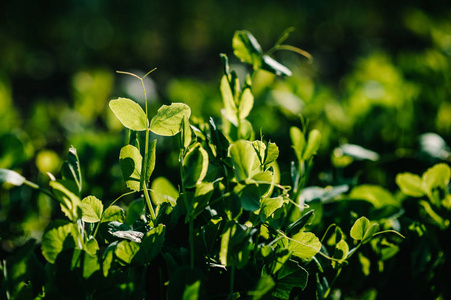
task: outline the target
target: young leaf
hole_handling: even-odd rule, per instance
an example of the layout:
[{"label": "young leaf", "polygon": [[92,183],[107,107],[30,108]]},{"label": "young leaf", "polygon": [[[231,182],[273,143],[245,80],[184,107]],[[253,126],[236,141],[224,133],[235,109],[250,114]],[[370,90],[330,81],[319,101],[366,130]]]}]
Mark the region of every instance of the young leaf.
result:
[{"label": "young leaf", "polygon": [[262,50],[260,45],[255,38],[250,32],[244,30],[240,30],[235,32],[233,39],[232,44],[234,51],[235,56],[245,63],[251,64],[254,68],[258,68],[261,64],[261,60]]},{"label": "young leaf", "polygon": [[348,197],[352,199],[364,200],[369,202],[377,209],[382,208],[389,205],[394,206],[398,206],[401,204],[396,201],[392,194],[387,190],[381,186],[375,185],[363,184],[365,185],[360,185],[353,188]]},{"label": "young leaf", "polygon": [[79,193],[81,193],[82,187],[82,180],[79,161],[76,149],[72,146],[69,150],[68,155],[68,160],[63,163],[62,168],[61,170],[63,179],[67,180],[71,180],[75,182],[77,184]]},{"label": "young leaf", "polygon": [[279,154],[279,149],[275,143],[269,142],[266,148],[265,155],[264,164],[265,166],[273,162],[278,158]]},{"label": "young leaf", "polygon": [[421,187],[422,185],[422,180],[418,175],[409,173],[401,173],[396,175],[396,182],[399,187],[403,193],[409,196],[416,197],[420,197],[424,196],[424,192]]},{"label": "young leaf", "polygon": [[185,117],[189,118],[191,114],[191,108],[185,104],[181,103],[172,103],[170,106],[164,105],[158,110],[157,114],[152,118],[150,126],[150,130],[156,134],[163,136],[173,136],[180,132],[183,118]]},{"label": "young leaf", "polygon": [[253,212],[259,209],[260,207],[260,200],[261,196],[260,191],[257,185],[253,184],[249,184],[244,186],[238,185],[235,189],[238,196],[240,200],[242,208],[247,211],[251,211]]},{"label": "young leaf", "polygon": [[148,121],[147,117],[145,113],[139,104],[132,100],[125,98],[117,98],[119,99],[109,101],[109,106],[113,112],[120,121],[126,128],[137,131],[141,131],[146,130],[148,125]]},{"label": "young leaf", "polygon": [[250,88],[248,87],[242,91],[240,98],[239,109],[239,118],[241,119],[245,119],[249,114],[252,109],[254,102],[254,97]]},{"label": "young leaf", "polygon": [[252,176],[252,172],[255,168],[256,162],[258,165],[258,157],[256,152],[253,147],[252,143],[245,140],[239,140],[230,146],[229,151],[229,155],[231,156],[234,169],[235,175],[238,181],[244,181]]},{"label": "young leaf", "polygon": [[119,161],[120,159],[120,164],[123,176],[126,183],[127,187],[135,191],[140,191],[141,189],[140,181],[141,177],[142,161],[142,157],[138,149],[131,145],[126,145],[121,149],[120,154]]},{"label": "young leaf", "polygon": [[156,149],[157,139],[156,139],[150,144],[148,156],[148,161],[146,174],[145,183],[146,184],[148,183],[153,172],[155,168],[156,162]]},{"label": "young leaf", "polygon": [[303,159],[306,160],[310,159],[317,151],[320,145],[321,139],[321,134],[318,130],[314,129],[309,133],[309,135],[307,145],[304,152],[302,156]]},{"label": "young leaf", "polygon": [[177,198],[179,197],[179,192],[169,180],[163,177],[159,177],[154,179],[151,186],[151,191],[152,189],[151,196],[152,200],[155,205],[159,205],[165,202],[170,202],[171,206],[175,206]]},{"label": "young leaf", "polygon": [[[343,262],[346,258],[349,252],[349,247],[345,240],[342,239],[336,244],[332,258],[340,260],[339,261],[339,263],[343,263]],[[334,260],[332,263],[332,266],[336,267],[336,263]]]},{"label": "young leaf", "polygon": [[351,229],[350,234],[353,239],[356,240],[362,241],[362,243],[365,243],[369,241],[378,230],[380,225],[376,223],[372,224],[370,222],[366,217],[361,217],[355,222]]},{"label": "young leaf", "polygon": [[14,171],[5,169],[0,169],[0,183],[8,183],[16,186],[20,186],[26,181],[25,177]]},{"label": "young leaf", "polygon": [[132,261],[133,258],[139,250],[139,244],[135,242],[123,240],[118,243],[115,249],[115,254],[117,258],[123,262],[123,263],[128,264]]},{"label": "young leaf", "polygon": [[204,179],[207,173],[209,161],[208,158],[208,154],[205,149],[204,150],[199,143],[189,150],[184,159],[183,162],[184,178],[183,176],[184,184],[188,187],[193,187]]},{"label": "young leaf", "polygon": [[125,220],[125,215],[124,210],[120,207],[116,205],[111,205],[104,211],[103,216],[101,221],[102,223],[106,222],[110,222],[115,221],[123,223]]},{"label": "young leaf", "polygon": [[292,73],[288,68],[267,55],[263,55],[262,60],[261,67],[262,69],[270,72],[278,76],[290,76],[293,74]]},{"label": "young leaf", "polygon": [[317,237],[313,233],[309,232],[303,232],[295,234],[290,241],[288,249],[292,251],[294,255],[302,259],[306,259],[307,260],[312,258],[320,251],[321,247],[321,243]]},{"label": "young leaf", "polygon": [[443,163],[437,164],[430,168],[423,174],[422,178],[423,184],[422,186],[424,191],[431,194],[432,189],[439,187],[442,188],[446,188],[450,180],[451,176],[451,170],[449,166]]},{"label": "young leaf", "polygon": [[290,139],[291,137],[292,146],[299,161],[303,160],[302,159],[302,154],[304,151],[304,149],[306,142],[305,136],[303,132],[297,127],[291,127],[290,130]]},{"label": "young leaf", "polygon": [[54,181],[50,181],[49,185],[52,189],[57,199],[60,203],[61,209],[64,213],[71,221],[75,221],[81,218],[82,214],[81,201],[78,195],[79,194],[77,185],[74,181],[66,180],[58,180]]},{"label": "young leaf", "polygon": [[223,101],[224,107],[224,115],[230,122],[236,126],[238,125],[237,118],[237,108],[235,103],[233,94],[228,80],[226,75],[224,75],[221,80],[220,87],[220,89]]},{"label": "young leaf", "polygon": [[271,198],[265,198],[262,200],[261,207],[260,216],[265,220],[269,218],[273,215],[275,211],[283,206],[284,202],[283,197],[279,196],[281,197]]},{"label": "young leaf", "polygon": [[103,212],[103,205],[101,201],[97,198],[94,196],[88,196],[83,199],[81,203],[82,207],[82,218],[84,222],[92,223],[96,223],[100,221],[101,216]]}]

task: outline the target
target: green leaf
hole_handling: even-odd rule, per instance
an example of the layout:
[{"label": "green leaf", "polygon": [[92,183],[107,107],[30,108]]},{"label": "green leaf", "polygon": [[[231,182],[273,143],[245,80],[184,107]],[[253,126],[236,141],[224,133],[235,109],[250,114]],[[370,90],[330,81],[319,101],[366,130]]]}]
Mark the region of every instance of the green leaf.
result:
[{"label": "green leaf", "polygon": [[364,200],[369,202],[377,209],[384,207],[388,205],[397,206],[401,205],[398,203],[390,192],[384,188],[380,186],[374,185],[370,185],[364,184],[366,185],[362,185],[354,187],[349,195],[349,197],[353,199]]},{"label": "green leaf", "polygon": [[260,191],[257,185],[253,184],[243,186],[239,185],[235,188],[235,192],[236,192],[240,200],[241,205],[244,210],[253,212],[259,209],[260,207],[260,200],[261,196]]},{"label": "green leaf", "polygon": [[422,185],[424,191],[430,194],[434,188],[439,188],[446,189],[451,177],[451,170],[449,166],[443,163],[435,165],[427,170],[422,177],[423,184]]},{"label": "green leaf", "polygon": [[237,108],[235,103],[233,94],[229,83],[228,78],[225,74],[221,79],[220,88],[224,106],[224,110],[223,113],[226,118],[233,124],[238,127],[237,116]]},{"label": "green leaf", "polygon": [[244,30],[240,30],[235,32],[233,39],[232,44],[234,51],[234,55],[242,61],[249,64],[253,65],[254,68],[258,68],[261,64],[261,60],[262,50],[260,45],[255,38],[250,32]]},{"label": "green leaf", "polygon": [[157,227],[153,228],[148,232],[147,232],[142,240],[139,250],[134,257],[135,261],[142,265],[148,265],[160,252],[163,246],[165,238],[165,227],[163,224],[159,224]]},{"label": "green leaf", "polygon": [[[349,251],[349,247],[345,240],[342,239],[336,244],[332,258],[337,259],[340,261],[337,263],[343,263],[346,258],[347,258]],[[337,262],[333,261],[331,265],[335,267]]]},{"label": "green leaf", "polygon": [[399,187],[403,193],[409,196],[416,197],[420,197],[424,196],[424,192],[422,189],[422,180],[418,175],[409,173],[401,173],[396,175],[396,182]]},{"label": "green leaf", "polygon": [[214,191],[214,187],[213,183],[203,182],[197,185],[196,184],[196,189],[187,209],[188,212],[185,220],[186,222],[191,218],[195,218],[205,210],[209,203],[209,201]]},{"label": "green leaf", "polygon": [[254,104],[254,97],[250,88],[248,87],[242,91],[240,98],[239,107],[239,118],[241,119],[245,119],[249,114]]},{"label": "green leaf", "polygon": [[156,162],[156,149],[157,139],[155,139],[150,145],[148,153],[148,158],[146,175],[145,182],[146,185],[148,183],[153,172],[155,168]]},{"label": "green leaf", "polygon": [[126,145],[121,149],[119,159],[120,164],[124,180],[125,180],[127,187],[135,191],[140,191],[141,187],[140,183],[142,166],[142,157],[138,149],[131,145]]},{"label": "green leaf", "polygon": [[139,250],[139,244],[135,242],[131,241],[121,240],[117,245],[114,252],[117,258],[126,264],[130,264],[133,258]]},{"label": "green leaf", "polygon": [[159,109],[156,115],[152,118],[150,126],[150,130],[156,134],[163,136],[173,136],[180,132],[182,124],[182,121],[185,117],[189,119],[191,112],[190,107],[185,104],[181,103],[172,103],[170,106],[164,105]]},{"label": "green leaf", "polygon": [[113,112],[120,121],[126,128],[137,131],[141,131],[146,130],[148,125],[148,121],[147,117],[145,113],[139,104],[132,100],[125,98],[117,98],[119,99],[109,101],[109,106]]},{"label": "green leaf", "polygon": [[262,216],[263,220],[265,220],[269,218],[273,215],[275,211],[282,207],[284,203],[283,197],[279,196],[281,197],[269,198],[265,198],[262,200],[261,207],[260,216]]},{"label": "green leaf", "polygon": [[311,158],[316,153],[319,148],[321,140],[321,134],[318,129],[313,129],[309,134],[307,145],[304,152],[302,156],[303,160],[307,160]]},{"label": "green leaf", "polygon": [[112,222],[108,222],[107,226],[109,234],[116,238],[129,240],[137,243],[141,243],[142,239],[145,235],[141,232],[133,230],[127,225],[123,223],[116,221],[110,221]]},{"label": "green leaf", "polygon": [[273,162],[278,158],[279,154],[279,149],[275,143],[269,142],[266,148],[264,163],[265,166]]},{"label": "green leaf", "polygon": [[111,205],[104,211],[103,216],[101,221],[102,223],[106,222],[110,222],[115,221],[123,223],[125,220],[125,215],[124,210],[120,207],[116,205]]},{"label": "green leaf", "polygon": [[69,150],[68,155],[68,160],[63,163],[61,171],[62,173],[62,178],[66,180],[71,180],[75,182],[77,184],[78,188],[78,192],[81,193],[82,189],[82,179],[79,160],[76,149],[72,146]]},{"label": "green leaf", "polygon": [[16,186],[20,186],[26,181],[25,177],[14,171],[5,169],[0,169],[0,183],[8,183]]},{"label": "green leaf", "polygon": [[99,222],[102,214],[103,212],[103,205],[101,201],[97,198],[94,196],[88,196],[83,199],[81,203],[82,207],[82,218],[84,222],[93,223]]},{"label": "green leaf", "polygon": [[73,236],[77,231],[76,224],[74,223],[67,223],[64,225],[59,226],[51,229],[44,233],[41,244],[41,248],[43,256],[45,257],[47,261],[53,264],[55,261],[59,253],[65,249],[75,248],[75,240]]},{"label": "green leaf", "polygon": [[290,241],[288,249],[294,253],[292,254],[302,259],[306,259],[307,260],[312,258],[320,251],[321,247],[321,243],[317,237],[313,233],[309,232],[302,232],[295,234]]},{"label": "green leaf", "polygon": [[379,224],[375,223],[371,224],[371,222],[365,217],[361,217],[355,222],[351,229],[350,234],[353,239],[356,240],[362,241],[362,243],[364,243],[368,242],[379,229]]},{"label": "green leaf", "polygon": [[175,206],[177,199],[179,196],[179,192],[169,180],[164,177],[159,177],[154,179],[151,186],[151,196],[152,200],[155,205],[159,205],[165,202],[171,203],[171,206]]},{"label": "green leaf", "polygon": [[263,55],[261,65],[261,69],[268,71],[278,76],[290,76],[293,74],[292,73],[288,68],[267,55]]},{"label": "green leaf", "polygon": [[306,287],[308,279],[308,272],[296,262],[293,260],[289,260],[282,268],[278,273],[276,281],[276,286],[272,295],[274,298],[281,299],[290,299],[290,295],[291,291],[295,288],[299,288],[303,289]]},{"label": "green leaf", "polygon": [[254,172],[252,172],[259,163],[257,154],[251,142],[244,140],[240,140],[232,144],[229,148],[229,154],[231,157],[234,170],[236,178],[240,182],[244,181],[252,176]]},{"label": "green leaf", "polygon": [[305,136],[303,132],[297,127],[291,127],[290,130],[290,136],[292,144],[292,146],[299,161],[303,160],[302,159],[302,154],[304,151],[304,149],[306,142]]},{"label": "green leaf", "polygon": [[183,176],[184,184],[188,187],[193,187],[201,182],[205,177],[207,173],[209,161],[208,154],[204,148],[198,143],[188,151],[185,156],[183,162]]},{"label": "green leaf", "polygon": [[259,300],[261,299],[270,292],[275,286],[276,285],[274,281],[271,276],[263,273],[259,280],[257,285],[256,290],[248,292],[249,296],[252,296],[252,300]]},{"label": "green leaf", "polygon": [[49,185],[52,189],[55,196],[60,203],[61,209],[64,213],[71,221],[75,221],[81,218],[82,212],[81,201],[79,197],[78,185],[74,181],[64,180],[57,180],[55,181],[50,181]]},{"label": "green leaf", "polygon": [[126,224],[131,225],[136,221],[140,219],[143,214],[144,210],[145,204],[144,200],[141,198],[133,201],[129,206],[127,211],[126,220]]}]

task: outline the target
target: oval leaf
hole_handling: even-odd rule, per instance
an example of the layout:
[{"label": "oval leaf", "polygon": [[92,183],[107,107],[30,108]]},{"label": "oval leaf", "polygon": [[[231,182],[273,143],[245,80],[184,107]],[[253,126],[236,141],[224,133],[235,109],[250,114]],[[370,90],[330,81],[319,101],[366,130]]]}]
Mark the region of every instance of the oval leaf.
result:
[{"label": "oval leaf", "polygon": [[189,118],[191,114],[191,108],[185,104],[181,103],[172,103],[170,106],[164,105],[159,109],[156,115],[152,118],[150,126],[150,130],[155,133],[162,136],[173,136],[180,132],[182,124],[183,117]]},{"label": "oval leaf", "polygon": [[253,65],[254,67],[258,67],[261,65],[261,61],[262,49],[260,45],[255,38],[250,32],[244,30],[240,30],[235,32],[233,39],[232,44],[234,51],[235,56],[244,62]]},{"label": "oval leaf", "polygon": [[131,145],[126,145],[121,149],[120,154],[120,164],[123,176],[126,183],[127,187],[135,191],[140,191],[140,183],[142,164],[142,157],[138,149]]},{"label": "oval leaf", "polygon": [[205,177],[207,173],[209,161],[208,158],[208,154],[205,149],[202,148],[200,144],[198,144],[189,151],[188,151],[183,161],[184,178],[183,176],[184,184],[188,187],[192,187],[201,182]]},{"label": "oval leaf", "polygon": [[23,176],[16,172],[11,170],[5,169],[0,169],[0,183],[8,183],[16,186],[20,186],[24,183],[26,179]]},{"label": "oval leaf", "polygon": [[103,205],[101,201],[97,198],[94,196],[89,196],[85,198],[84,198],[81,203],[82,207],[82,217],[83,221],[90,223],[94,223],[99,222],[103,211]]},{"label": "oval leaf", "polygon": [[147,117],[145,113],[139,104],[134,101],[130,99],[124,98],[119,98],[116,100],[111,100],[109,104],[110,107],[113,112],[120,121],[126,128],[137,131],[141,131],[146,130],[148,123]]},{"label": "oval leaf", "polygon": [[379,224],[375,223],[371,224],[371,222],[365,217],[361,217],[355,222],[351,229],[350,234],[353,239],[362,241],[364,243],[368,242],[372,237],[378,230],[379,228]]},{"label": "oval leaf", "polygon": [[422,179],[417,175],[409,173],[401,173],[396,176],[396,182],[399,187],[403,193],[409,196],[416,197],[421,197],[425,194],[424,193],[421,186],[422,186]]},{"label": "oval leaf", "polygon": [[290,241],[288,249],[292,251],[294,255],[302,259],[310,259],[314,256],[320,251],[321,247],[321,243],[317,237],[313,233],[309,232],[301,232],[294,235]]},{"label": "oval leaf", "polygon": [[303,159],[306,160],[310,159],[317,151],[320,145],[321,139],[321,134],[319,130],[315,129],[313,129],[309,134],[307,145],[304,152],[302,156]]}]

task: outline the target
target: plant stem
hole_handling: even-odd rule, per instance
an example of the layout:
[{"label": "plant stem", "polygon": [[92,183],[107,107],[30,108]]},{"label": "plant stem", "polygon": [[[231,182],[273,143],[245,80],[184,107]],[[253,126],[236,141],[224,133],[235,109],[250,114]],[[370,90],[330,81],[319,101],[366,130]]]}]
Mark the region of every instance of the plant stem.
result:
[{"label": "plant stem", "polygon": [[229,288],[230,286],[229,297],[227,298],[232,299],[233,299],[234,289],[235,270],[235,266],[231,266],[230,283]]}]

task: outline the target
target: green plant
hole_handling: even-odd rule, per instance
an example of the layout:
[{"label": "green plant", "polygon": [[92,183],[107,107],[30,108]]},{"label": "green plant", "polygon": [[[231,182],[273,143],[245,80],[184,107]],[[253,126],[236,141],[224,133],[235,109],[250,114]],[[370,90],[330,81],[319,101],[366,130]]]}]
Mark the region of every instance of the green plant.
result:
[{"label": "green plant", "polygon": [[[233,38],[234,53],[243,62],[252,66],[251,74],[242,83],[235,72],[229,68],[227,55],[221,54],[224,68],[220,89],[224,104],[222,124],[210,118],[209,123],[192,122],[190,107],[182,103],[164,104],[150,120],[144,80],[153,70],[142,77],[126,72],[120,73],[136,77],[142,84],[145,98],[144,109],[135,101],[123,97],[110,101],[109,106],[116,116],[129,131],[129,143],[120,149],[119,162],[128,191],[106,206],[93,195],[81,197],[83,180],[76,148],[70,149],[59,180],[50,174],[49,190],[29,181],[15,171],[0,169],[0,181],[16,186],[27,185],[42,192],[59,203],[66,218],[52,221],[42,237],[41,250],[47,262],[44,268],[35,258],[33,241],[28,242],[16,257],[1,263],[7,299],[21,295],[84,298],[141,298],[196,299],[200,298],[235,299],[242,297],[287,299],[304,295],[308,280],[318,298],[327,298],[348,260],[364,245],[385,233],[397,233],[391,229],[379,231],[379,225],[363,217],[357,218],[350,231],[350,240],[338,225],[331,225],[320,240],[309,228],[315,216],[314,210],[298,201],[307,183],[314,157],[320,145],[321,135],[318,129],[309,130],[303,121],[302,128],[292,127],[289,133],[296,159],[291,165],[291,182],[283,182],[277,162],[279,150],[276,144],[265,140],[261,130],[259,140],[247,118],[253,108],[252,73],[261,70],[288,77],[292,72],[270,56],[275,50],[290,50],[309,56],[302,50],[282,44],[289,35],[286,31],[272,49],[264,53],[255,38],[248,31],[237,31]],[[157,161],[157,139],[151,140],[151,133],[178,139],[180,184],[176,187],[164,177],[152,178],[153,169],[160,167]],[[130,194],[135,198],[125,209],[115,204]],[[324,272],[326,268],[332,270],[329,279]]]}]

